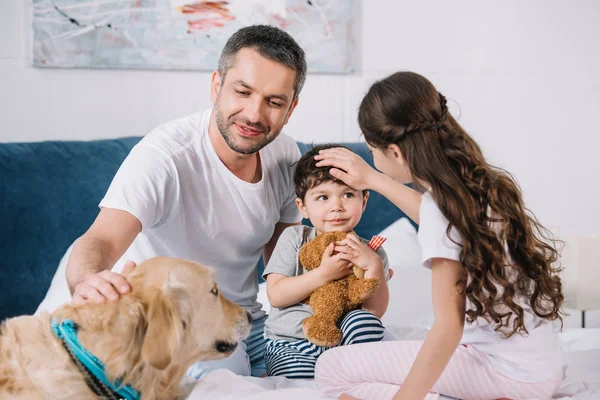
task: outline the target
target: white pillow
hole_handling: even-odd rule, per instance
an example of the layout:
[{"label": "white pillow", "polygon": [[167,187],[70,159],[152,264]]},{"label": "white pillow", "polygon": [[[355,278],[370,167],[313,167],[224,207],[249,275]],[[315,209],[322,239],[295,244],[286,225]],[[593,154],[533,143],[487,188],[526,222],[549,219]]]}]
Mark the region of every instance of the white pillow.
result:
[{"label": "white pillow", "polygon": [[[45,297],[38,307],[34,315],[38,315],[43,312],[47,312],[50,313],[54,311],[60,306],[71,301],[72,297],[70,293],[66,279],[66,268],[72,249],[73,245],[72,243],[63,256],[54,275]],[[115,265],[112,270],[120,273],[125,265],[126,261],[130,259],[125,254]]]},{"label": "white pillow", "polygon": [[261,309],[265,311],[268,315],[271,309],[271,306],[268,299],[266,288],[266,282],[263,282],[259,284],[259,291],[257,295],[257,301],[262,304],[262,308]]},{"label": "white pillow", "polygon": [[71,296],[66,279],[66,267],[73,245],[71,245],[63,256],[55,273],[45,297],[36,310],[35,315],[38,315],[43,312],[47,312],[50,313],[60,306],[71,301]]},{"label": "white pillow", "polygon": [[387,238],[383,246],[387,254],[390,264],[396,267],[413,269],[416,265],[420,265],[420,258],[421,254],[417,236],[417,231],[407,218],[401,218],[383,230],[378,235]]},{"label": "white pillow", "polygon": [[422,265],[419,245],[416,230],[405,217],[398,220],[378,234],[388,239],[383,245],[388,257],[390,268],[394,270],[394,275],[388,283],[390,295],[389,306],[382,319],[385,327],[424,327],[429,326],[433,316],[431,301],[431,272]]}]

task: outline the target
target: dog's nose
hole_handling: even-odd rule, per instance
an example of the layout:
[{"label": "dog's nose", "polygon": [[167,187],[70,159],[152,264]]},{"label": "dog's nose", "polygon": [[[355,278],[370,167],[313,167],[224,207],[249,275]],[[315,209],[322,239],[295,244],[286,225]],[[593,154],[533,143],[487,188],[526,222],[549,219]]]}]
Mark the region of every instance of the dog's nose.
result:
[{"label": "dog's nose", "polygon": [[219,342],[216,342],[216,350],[222,353],[226,353],[233,352],[237,347],[237,342],[231,343],[222,341],[217,341]]},{"label": "dog's nose", "polygon": [[249,324],[252,324],[253,320],[252,314],[250,312],[246,311],[246,314],[248,321]]}]

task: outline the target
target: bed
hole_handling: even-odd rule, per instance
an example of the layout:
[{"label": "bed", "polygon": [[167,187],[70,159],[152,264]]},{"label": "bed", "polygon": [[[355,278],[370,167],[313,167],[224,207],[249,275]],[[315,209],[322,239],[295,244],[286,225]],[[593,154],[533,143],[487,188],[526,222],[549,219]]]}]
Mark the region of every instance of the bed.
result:
[{"label": "bed", "polygon": [[[187,382],[186,387],[189,393],[186,397],[191,400],[217,399],[221,400],[232,399],[264,400],[275,399],[297,400],[316,399],[328,399],[315,388],[313,381],[300,381],[277,377],[262,378],[244,377],[238,376],[226,370],[216,370],[207,374],[197,382]],[[600,329],[580,329],[574,328],[565,330],[561,335],[561,341],[565,356],[565,379],[559,391],[555,394],[554,399],[600,399]],[[416,328],[409,329],[393,326],[390,329],[399,333],[398,337],[414,339],[423,337],[424,330]],[[443,396],[441,398],[449,399]]]},{"label": "bed", "polygon": [[[420,257],[415,229],[406,219],[400,219],[380,234],[388,239],[388,247],[384,244],[390,260],[390,267],[396,272],[390,283],[390,305],[383,319],[387,332],[386,340],[401,339],[419,340],[424,338],[432,321],[431,305],[430,272],[419,265]],[[237,376],[227,370],[216,370],[206,375],[198,382],[188,381],[185,386],[189,392],[187,400],[222,399],[284,399],[288,400],[301,399],[327,399],[315,387],[314,382],[308,381],[289,380],[281,377],[258,378]],[[555,399],[600,399],[600,329],[583,329],[573,328],[564,330],[560,335],[565,363],[564,371],[565,379]],[[259,301],[268,309],[265,284],[260,284]]]},{"label": "bed", "polygon": [[[65,280],[66,248],[91,225],[98,211],[97,204],[104,194],[120,164],[140,137],[96,141],[43,142],[33,143],[0,143],[0,220],[7,222],[0,225],[0,232],[3,260],[2,278],[0,282],[0,320],[17,315],[32,314],[39,305],[38,311],[53,309],[69,299]],[[390,306],[383,320],[389,332],[399,338],[423,338],[431,318],[431,298],[429,272],[419,265],[419,254],[415,231],[400,211],[376,193],[372,193],[362,221],[360,234],[364,236],[380,234],[389,239],[384,245],[396,274],[390,282]],[[226,371],[219,370],[208,374],[197,382],[187,382],[188,399],[282,399],[322,399],[311,381],[297,382],[279,378],[261,379],[235,376]],[[568,329],[561,334],[566,363],[566,378],[557,398],[600,399],[600,331],[596,329]],[[344,143],[363,157],[372,165],[372,156],[364,143]],[[261,286],[260,301],[267,306],[265,288]],[[302,154],[310,148],[309,144],[298,143]]]},{"label": "bed", "polygon": [[[403,217],[379,233],[388,239],[384,245],[390,261],[390,267],[396,272],[389,283],[390,295],[390,303],[387,311],[382,320],[386,328],[386,340],[422,340],[427,333],[427,328],[432,324],[430,271],[420,265],[420,256],[415,227]],[[297,380],[290,380],[280,377],[258,378],[238,376],[227,370],[217,370],[207,374],[197,382],[191,379],[184,381],[185,394],[182,398],[187,400],[222,399],[283,399],[289,400],[300,399],[327,399],[316,389],[313,381]],[[565,363],[564,371],[565,379],[555,399],[600,399],[600,329],[581,329],[573,328],[564,330],[560,335]],[[36,313],[52,310],[69,299],[62,296],[68,293],[64,276],[64,269],[70,252],[67,251],[60,263],[46,297],[39,307]],[[259,284],[258,301],[263,304],[263,308],[268,312],[270,308],[266,293],[266,284]]]}]

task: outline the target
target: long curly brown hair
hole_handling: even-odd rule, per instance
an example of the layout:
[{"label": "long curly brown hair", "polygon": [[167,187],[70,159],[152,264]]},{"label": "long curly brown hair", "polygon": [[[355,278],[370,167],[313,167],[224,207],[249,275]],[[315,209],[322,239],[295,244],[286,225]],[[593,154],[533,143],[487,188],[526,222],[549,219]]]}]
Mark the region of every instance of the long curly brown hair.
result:
[{"label": "long curly brown hair", "polygon": [[524,322],[524,309],[516,297],[524,296],[532,310],[539,318],[562,321],[561,309],[564,299],[557,261],[559,254],[556,248],[557,242],[524,205],[520,188],[509,173],[486,162],[480,148],[449,113],[445,99],[428,80],[419,74],[408,72],[397,72],[371,86],[360,106],[358,120],[366,141],[375,148],[385,148],[393,143],[399,146],[416,183],[425,182],[430,186],[433,199],[449,222],[447,233],[454,227],[460,235],[462,248],[460,258],[466,277],[456,285],[469,301],[471,307],[466,311],[468,323],[482,316],[508,337],[516,333],[527,334]]}]

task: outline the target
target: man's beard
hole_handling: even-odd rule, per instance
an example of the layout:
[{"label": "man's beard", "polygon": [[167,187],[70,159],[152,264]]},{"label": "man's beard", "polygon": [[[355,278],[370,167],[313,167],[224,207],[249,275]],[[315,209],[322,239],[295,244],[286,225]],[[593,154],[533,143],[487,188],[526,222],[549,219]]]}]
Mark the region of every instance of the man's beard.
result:
[{"label": "man's beard", "polygon": [[[232,150],[238,153],[247,155],[255,153],[273,141],[278,136],[279,132],[275,132],[270,135],[266,134],[259,142],[255,143],[249,148],[245,148],[236,143],[232,135],[227,129],[234,124],[226,122],[219,108],[220,98],[220,94],[214,106],[215,117],[217,128],[227,144]],[[246,119],[240,118],[236,120],[250,127],[258,129],[265,133],[268,133],[268,129],[261,124],[252,123]],[[235,118],[232,122],[236,122]]]}]

